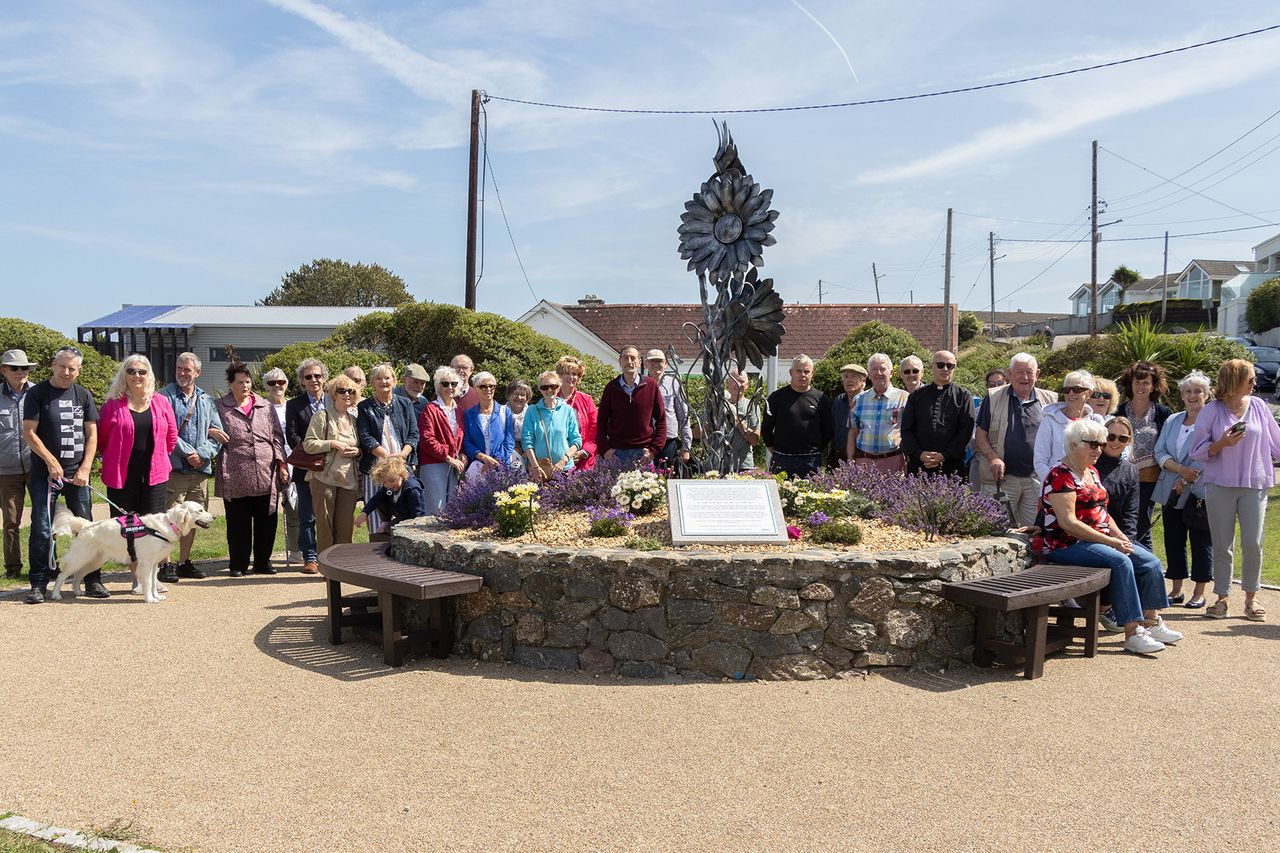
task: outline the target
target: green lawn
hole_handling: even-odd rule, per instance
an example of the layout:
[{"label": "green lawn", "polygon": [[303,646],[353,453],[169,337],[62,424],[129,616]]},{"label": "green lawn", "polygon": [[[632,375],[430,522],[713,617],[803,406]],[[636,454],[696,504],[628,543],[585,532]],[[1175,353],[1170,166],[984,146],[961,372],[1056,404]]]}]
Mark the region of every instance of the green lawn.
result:
[{"label": "green lawn", "polygon": [[[1264,583],[1280,585],[1280,485],[1269,491],[1267,516],[1264,525],[1264,536],[1262,578]],[[1166,558],[1163,540],[1163,524],[1158,521],[1153,527],[1152,533],[1154,552],[1164,563]],[[1236,575],[1239,578],[1239,537],[1237,532],[1235,547]]]}]

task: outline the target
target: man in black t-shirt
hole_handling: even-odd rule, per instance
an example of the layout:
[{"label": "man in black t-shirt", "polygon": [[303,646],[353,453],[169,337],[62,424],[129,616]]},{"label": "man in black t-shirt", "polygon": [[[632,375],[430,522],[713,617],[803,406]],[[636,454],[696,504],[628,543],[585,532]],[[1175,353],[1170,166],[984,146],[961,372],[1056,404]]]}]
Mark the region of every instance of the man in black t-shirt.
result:
[{"label": "man in black t-shirt", "polygon": [[[23,435],[32,453],[32,469],[29,488],[32,504],[29,554],[31,591],[24,601],[30,605],[44,602],[48,580],[53,569],[50,527],[53,506],[59,496],[64,497],[69,511],[82,518],[92,519],[92,512],[88,484],[97,447],[97,408],[92,395],[75,381],[79,374],[82,358],[78,349],[66,346],[54,355],[51,378],[38,384],[25,395],[23,414]],[[101,573],[98,569],[85,577],[85,595],[96,598],[106,598],[110,595],[101,582]]]},{"label": "man in black t-shirt", "polygon": [[786,472],[790,478],[806,477],[821,471],[823,454],[833,437],[832,403],[826,395],[811,387],[814,363],[806,354],[794,358],[790,370],[790,384],[768,395],[762,430],[762,440],[770,452],[770,472]]}]

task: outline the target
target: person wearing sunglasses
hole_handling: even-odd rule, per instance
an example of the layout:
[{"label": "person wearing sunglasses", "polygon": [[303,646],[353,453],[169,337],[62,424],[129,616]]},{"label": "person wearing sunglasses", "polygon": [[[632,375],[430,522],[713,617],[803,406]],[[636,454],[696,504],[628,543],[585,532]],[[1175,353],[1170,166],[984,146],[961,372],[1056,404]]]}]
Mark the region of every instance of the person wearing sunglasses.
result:
[{"label": "person wearing sunglasses", "polygon": [[230,575],[241,578],[251,570],[258,574],[276,574],[271,562],[277,527],[277,493],[289,480],[285,437],[271,405],[253,392],[253,372],[244,362],[233,362],[225,369],[229,392],[215,402],[228,441],[223,447],[222,458],[216,470],[216,493],[224,499]]},{"label": "person wearing sunglasses", "polygon": [[[299,447],[305,439],[312,417],[327,404],[324,389],[329,379],[329,369],[321,360],[309,358],[298,364],[295,374],[302,392],[286,403],[285,437],[290,448]],[[310,484],[305,477],[307,469],[294,466],[291,476],[296,498],[298,525],[298,547],[304,562],[302,572],[306,574],[318,574],[318,553],[316,543],[315,517]]]},{"label": "person wearing sunglasses", "polygon": [[1088,404],[1093,411],[1102,416],[1105,420],[1116,414],[1119,403],[1119,391],[1115,381],[1094,375],[1094,390],[1088,395]]},{"label": "person wearing sunglasses", "polygon": [[[324,468],[307,471],[306,477],[311,489],[312,505],[315,516],[316,548],[321,553],[334,544],[349,544],[353,537],[356,505],[363,495],[359,463],[361,451],[357,418],[361,392],[360,385],[345,372],[335,376],[326,386],[326,404],[310,421],[301,449],[311,454],[325,454]],[[388,396],[393,382],[385,388]]]},{"label": "person wearing sunglasses", "polygon": [[[286,428],[287,392],[289,381],[285,371],[277,367],[262,373],[261,380],[266,389],[267,400],[273,409],[283,432]],[[291,482],[287,488],[280,491],[279,509],[284,512],[286,556],[287,561],[291,561],[298,552],[298,528],[296,488]],[[182,577],[188,576],[183,573],[184,566],[179,566],[176,572]],[[286,454],[292,450],[286,439]],[[199,576],[203,577],[204,573],[200,572]]]},{"label": "person wearing sunglasses", "polygon": [[[362,453],[360,460],[363,496],[366,507],[383,489],[382,483],[372,475],[372,468],[383,459],[399,457],[408,471],[417,470],[417,446],[419,442],[418,414],[409,398],[395,394],[397,378],[395,368],[389,363],[380,363],[371,369],[369,379],[373,391],[372,395],[360,401],[357,408],[357,434]],[[388,519],[376,509],[367,511],[371,537],[377,537]]]},{"label": "person wearing sunglasses", "polygon": [[909,395],[923,385],[924,367],[923,361],[915,355],[909,355],[900,362],[899,373],[903,388]]},{"label": "person wearing sunglasses", "polygon": [[466,466],[467,459],[463,451],[464,429],[463,411],[456,399],[465,381],[453,367],[441,366],[434,371],[435,400],[423,410],[418,421],[419,440],[418,445],[419,478],[424,488],[425,510],[428,515],[437,515],[456,490]]},{"label": "person wearing sunglasses", "polygon": [[1040,370],[1037,361],[1030,353],[1020,352],[1011,358],[1007,377],[1009,384],[991,391],[982,403],[977,416],[974,443],[979,459],[980,489],[987,494],[1005,493],[1010,502],[1018,526],[1031,526],[1035,522],[1042,481],[1036,474],[1034,461],[1037,432],[1044,418],[1045,408],[1058,400],[1058,394],[1036,386]]},{"label": "person wearing sunglasses", "polygon": [[[561,385],[559,374],[552,370],[539,374],[537,386],[542,398],[526,410],[522,430],[521,444],[526,458],[526,466],[535,481],[545,482],[562,473],[573,469],[575,459],[582,442],[577,416],[572,407],[559,396]],[[635,365],[638,369],[638,352],[635,356]]]},{"label": "person wearing sunglasses", "polygon": [[[1171,581],[1170,602],[1176,604],[1184,603],[1183,585],[1189,575],[1194,585],[1192,596],[1184,605],[1193,609],[1204,607],[1206,586],[1213,581],[1213,546],[1205,504],[1204,463],[1192,457],[1192,440],[1198,420],[1212,396],[1210,380],[1203,372],[1193,370],[1177,384],[1185,410],[1174,414],[1167,419],[1156,444],[1155,457],[1162,469],[1153,494],[1153,502],[1162,507],[1163,532],[1166,560],[1166,578]],[[1188,574],[1188,545],[1190,549],[1190,570]]]},{"label": "person wearing sunglasses", "polygon": [[[99,451],[102,457],[101,478],[113,507],[112,515],[132,513],[143,515],[163,512],[166,508],[167,484],[172,469],[171,454],[176,450],[178,437],[175,416],[167,397],[155,392],[154,376],[149,359],[139,354],[131,354],[123,360],[99,413]],[[135,577],[134,593],[143,592],[136,584],[136,565],[130,565]]]},{"label": "person wearing sunglasses", "polygon": [[[213,477],[213,462],[227,438],[212,396],[198,386],[197,381],[202,371],[202,363],[194,352],[182,352],[175,360],[174,379],[158,392],[168,401],[177,423],[177,443],[170,455],[171,470],[166,488],[165,507],[186,501],[193,501],[208,509],[208,481]],[[192,531],[179,540],[177,565],[170,560],[160,567],[158,579],[166,583],[175,583],[183,578],[200,579],[206,576],[205,572],[193,564],[190,558],[196,532]]]},{"label": "person wearing sunglasses", "polygon": [[1263,398],[1251,394],[1257,381],[1253,363],[1242,359],[1229,359],[1218,370],[1215,400],[1204,407],[1194,426],[1192,457],[1204,464],[1206,507],[1214,553],[1213,570],[1215,601],[1203,614],[1212,619],[1226,618],[1234,571],[1233,548],[1237,523],[1240,531],[1241,587],[1244,597],[1243,617],[1253,621],[1265,621],[1265,609],[1255,601],[1260,585],[1268,491],[1276,484],[1275,464],[1280,463],[1280,428]]},{"label": "person wearing sunglasses", "polygon": [[1138,361],[1125,370],[1118,383],[1126,398],[1117,410],[1117,414],[1129,418],[1134,428],[1131,457],[1137,466],[1140,485],[1138,541],[1148,550],[1152,549],[1151,518],[1152,498],[1160,471],[1155,455],[1155,447],[1159,434],[1171,413],[1171,408],[1159,401],[1169,391],[1164,367],[1149,361]]},{"label": "person wearing sunglasses", "polygon": [[[86,519],[92,518],[89,482],[97,446],[98,409],[92,394],[77,382],[82,363],[82,355],[76,347],[66,346],[56,351],[52,360],[50,377],[27,392],[23,400],[23,439],[31,449],[29,567],[30,591],[24,600],[27,604],[38,604],[44,601],[47,582],[53,570],[50,523],[54,504],[60,495],[73,515]],[[101,581],[101,570],[95,570],[84,577],[84,595],[93,598],[108,598],[110,594]]]},{"label": "person wearing sunglasses", "polygon": [[893,362],[887,354],[875,353],[868,358],[867,367],[871,387],[858,395],[853,404],[846,441],[846,456],[859,465],[869,465],[891,474],[905,472],[906,466],[901,444],[901,416],[909,397],[906,391],[892,387]]},{"label": "person wearing sunglasses", "polygon": [[910,394],[902,414],[901,429],[902,448],[907,460],[907,474],[926,473],[959,476],[964,469],[965,451],[971,437],[974,423],[972,398],[966,390],[952,382],[956,366],[956,355],[941,349],[933,354],[931,383]]},{"label": "person wearing sunglasses", "polygon": [[31,452],[22,437],[23,401],[27,391],[35,386],[29,380],[31,369],[37,365],[28,360],[24,350],[12,349],[3,353],[0,361],[3,371],[3,384],[0,388],[0,484],[0,505],[3,515],[5,578],[19,578],[22,568],[19,532],[31,471]]},{"label": "person wearing sunglasses", "polygon": [[475,474],[485,469],[492,470],[509,465],[515,444],[515,423],[510,408],[495,400],[497,384],[496,376],[487,371],[482,371],[474,375],[473,388],[479,398],[478,404],[464,413],[464,429],[463,450],[470,462],[467,475]]},{"label": "person wearing sunglasses", "polygon": [[580,390],[578,386],[585,373],[585,365],[577,357],[565,355],[561,357],[556,364],[555,369],[561,383],[560,395],[574,410],[577,416],[582,443],[574,461],[574,470],[589,470],[595,466],[598,453],[596,438],[598,423],[598,407],[590,394]]},{"label": "person wearing sunglasses", "polygon": [[1104,418],[1093,411],[1088,404],[1088,400],[1095,387],[1093,375],[1084,369],[1067,373],[1063,381],[1063,402],[1051,404],[1045,407],[1042,421],[1037,431],[1034,447],[1033,460],[1035,476],[1042,481],[1050,469],[1061,461],[1066,451],[1063,437],[1065,429],[1070,423],[1083,418],[1101,424],[1105,422]]},{"label": "person wearing sunglasses", "polygon": [[1107,443],[1107,428],[1094,420],[1079,418],[1068,425],[1064,433],[1066,453],[1062,461],[1050,469],[1041,489],[1041,507],[1044,514],[1043,530],[1033,538],[1033,545],[1050,563],[1106,568],[1111,572],[1107,589],[1115,623],[1124,629],[1124,650],[1138,654],[1153,654],[1182,639],[1182,634],[1165,626],[1160,611],[1168,607],[1162,567],[1157,557],[1129,538],[1119,527],[1108,511],[1108,495],[1095,466]]}]

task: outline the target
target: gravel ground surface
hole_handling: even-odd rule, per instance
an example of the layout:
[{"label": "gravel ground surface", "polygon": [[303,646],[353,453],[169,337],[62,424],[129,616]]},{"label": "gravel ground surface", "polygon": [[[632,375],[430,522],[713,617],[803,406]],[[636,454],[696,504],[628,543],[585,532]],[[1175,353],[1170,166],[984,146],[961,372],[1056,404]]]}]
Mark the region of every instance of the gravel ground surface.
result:
[{"label": "gravel ground surface", "polygon": [[[79,829],[130,818],[145,840],[169,849],[256,850],[868,849],[1280,850],[1280,764],[1276,742],[1280,727],[1280,594],[1262,592],[1273,622],[1211,621],[1176,608],[1169,619],[1188,638],[1152,660],[1124,654],[1109,636],[1096,659],[1053,657],[1040,681],[1025,682],[1006,669],[893,674],[810,683],[668,683],[586,678],[462,660],[415,662],[400,671],[383,668],[376,646],[360,640],[332,648],[324,639],[321,581],[293,575],[182,582],[160,606],[144,606],[132,595],[24,607],[13,594],[0,600],[0,643],[10,659],[0,711],[0,810]],[[117,573],[107,585],[122,593],[126,579]]]}]

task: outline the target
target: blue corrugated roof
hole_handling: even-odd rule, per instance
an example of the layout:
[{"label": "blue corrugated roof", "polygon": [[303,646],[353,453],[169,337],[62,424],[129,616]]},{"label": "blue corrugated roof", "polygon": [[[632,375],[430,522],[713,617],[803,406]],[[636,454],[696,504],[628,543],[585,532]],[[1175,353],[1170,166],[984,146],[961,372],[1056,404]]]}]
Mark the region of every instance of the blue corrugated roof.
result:
[{"label": "blue corrugated roof", "polygon": [[168,328],[192,328],[190,323],[152,323],[154,319],[182,307],[181,305],[128,305],[117,311],[92,321],[80,324],[81,327],[114,327],[133,328],[150,326]]}]

